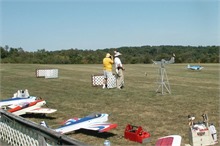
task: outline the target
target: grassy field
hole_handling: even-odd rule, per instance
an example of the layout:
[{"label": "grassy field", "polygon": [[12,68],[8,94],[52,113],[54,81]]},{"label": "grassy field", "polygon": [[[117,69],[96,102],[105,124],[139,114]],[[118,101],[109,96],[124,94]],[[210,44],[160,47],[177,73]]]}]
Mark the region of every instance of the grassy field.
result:
[{"label": "grassy field", "polygon": [[[218,130],[220,124],[219,115],[219,64],[200,64],[205,68],[200,71],[194,71],[186,70],[186,64],[172,64],[166,66],[166,70],[169,80],[171,88],[171,94],[162,95],[155,92],[158,87],[156,83],[158,75],[158,67],[151,64],[129,64],[125,65],[125,87],[123,90],[111,89],[103,89],[100,87],[91,87],[91,75],[102,73],[102,64],[88,65],[47,65],[25,64],[1,64],[1,99],[5,99],[10,97],[19,89],[28,89],[31,95],[41,97],[47,101],[47,105],[51,108],[59,109],[56,113],[48,115],[46,118],[26,117],[32,121],[39,123],[40,121],[45,120],[51,128],[56,128],[63,121],[69,118],[76,117],[82,117],[94,112],[103,112],[111,114],[109,121],[118,124],[117,128],[112,130],[108,133],[99,133],[91,131],[81,130],[75,132],[67,135],[91,145],[102,145],[105,139],[109,139],[112,145],[141,145],[127,140],[123,137],[126,125],[130,124],[142,127],[151,134],[151,143],[146,144],[150,146],[155,145],[157,138],[173,134],[177,134],[183,136],[182,145],[189,143],[188,136],[188,120],[187,115],[192,114],[196,116],[196,121],[202,121],[201,113],[207,112],[209,117],[210,122],[214,123]],[[55,68],[59,69],[59,78],[55,79],[36,78],[34,70],[38,68]]]}]

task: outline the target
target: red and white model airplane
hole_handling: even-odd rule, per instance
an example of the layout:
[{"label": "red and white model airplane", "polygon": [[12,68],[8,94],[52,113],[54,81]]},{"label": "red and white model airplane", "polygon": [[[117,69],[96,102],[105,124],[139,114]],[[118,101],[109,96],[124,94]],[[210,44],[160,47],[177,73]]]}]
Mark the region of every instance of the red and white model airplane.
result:
[{"label": "red and white model airplane", "polygon": [[17,105],[14,105],[14,108],[9,109],[8,112],[12,113],[16,115],[22,115],[30,113],[41,114],[46,114],[53,113],[57,111],[56,109],[44,108],[41,107],[45,105],[46,105],[46,101],[44,100],[35,100],[37,101],[29,102],[24,102]]},{"label": "red and white model airplane", "polygon": [[[109,114],[104,113],[93,113],[85,117],[81,118],[72,118],[65,121],[63,125],[56,129],[53,129],[57,132],[64,134],[72,132],[76,130],[82,129],[93,130],[101,132],[106,132],[112,129],[117,127],[117,124],[115,124],[107,123]],[[47,127],[46,123],[43,120],[40,124],[45,127]]]}]

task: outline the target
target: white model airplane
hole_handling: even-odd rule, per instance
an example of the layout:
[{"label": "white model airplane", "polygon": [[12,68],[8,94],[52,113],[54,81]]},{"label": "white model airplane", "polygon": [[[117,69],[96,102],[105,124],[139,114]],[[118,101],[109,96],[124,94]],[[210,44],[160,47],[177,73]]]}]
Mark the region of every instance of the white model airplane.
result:
[{"label": "white model airplane", "polygon": [[196,70],[201,70],[205,67],[203,67],[199,65],[189,65],[188,63],[187,68],[187,69]]},{"label": "white model airplane", "polygon": [[[107,123],[109,114],[104,113],[94,113],[85,117],[80,119],[81,118],[75,118],[69,119],[66,121],[65,121],[63,125],[56,129],[54,129],[55,131],[60,133],[63,134],[69,133],[76,130],[82,129],[93,130],[101,132],[106,132],[112,129],[117,127],[117,124],[115,124]],[[42,121],[41,124],[43,126],[48,127],[44,121]]]},{"label": "white model airplane", "polygon": [[14,104],[15,105],[26,102],[33,102],[38,98],[34,96],[30,96],[28,97],[15,97],[3,100],[0,101],[0,108],[7,107],[8,106],[12,106],[12,108]]},{"label": "white model airplane", "polygon": [[41,114],[46,114],[53,113],[57,111],[56,109],[44,108],[41,107],[44,106],[46,103],[46,101],[42,100],[35,100],[37,101],[30,102],[26,102],[18,104],[13,108],[8,110],[8,112],[12,113],[16,115],[22,115],[30,113]]},{"label": "white model airplane", "polygon": [[171,135],[163,137],[162,137],[157,140],[155,146],[181,146],[181,142],[182,138],[180,135]]},{"label": "white model airplane", "polygon": [[157,65],[161,65],[161,67],[164,67],[164,64],[171,64],[175,62],[175,55],[174,53],[170,60],[166,61],[168,60],[163,59],[160,61],[156,61],[152,60],[153,63]]}]

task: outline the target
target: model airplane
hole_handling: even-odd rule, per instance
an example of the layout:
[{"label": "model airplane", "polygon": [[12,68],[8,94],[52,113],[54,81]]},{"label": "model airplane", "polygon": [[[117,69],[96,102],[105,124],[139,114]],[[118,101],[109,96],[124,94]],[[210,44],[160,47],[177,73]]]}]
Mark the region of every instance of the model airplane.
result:
[{"label": "model airplane", "polygon": [[3,100],[0,101],[0,108],[7,107],[7,106],[11,106],[12,109],[13,105],[15,105],[26,102],[33,102],[38,98],[34,96],[30,96],[28,97],[15,97]]},{"label": "model airplane", "polygon": [[[109,115],[104,113],[94,113],[85,117],[80,119],[81,118],[74,118],[66,120],[63,125],[56,129],[54,129],[55,131],[60,133],[63,134],[69,133],[76,130],[82,129],[93,130],[101,132],[106,132],[112,129],[117,127],[117,124],[115,124],[107,123]],[[41,124],[43,126],[48,127],[44,121],[42,121]]]},{"label": "model airplane", "polygon": [[187,69],[196,70],[201,70],[205,67],[203,67],[199,65],[189,65],[188,63],[187,68]]},{"label": "model airplane", "polygon": [[30,102],[26,102],[18,104],[17,106],[13,108],[8,110],[8,112],[12,113],[16,115],[22,115],[30,113],[41,114],[46,114],[53,113],[57,111],[56,109],[44,108],[41,107],[44,106],[46,103],[46,101],[42,100],[35,100],[37,101]]},{"label": "model airplane", "polygon": [[181,146],[181,141],[182,137],[179,135],[170,135],[168,136],[162,137],[158,139],[155,145],[156,146]]},{"label": "model airplane", "polygon": [[32,96],[30,96],[27,89],[23,90],[19,90],[15,93],[14,93],[12,98],[1,100],[0,101],[0,108],[4,108],[8,107],[12,108],[16,106],[15,105],[25,102],[32,102],[38,99],[36,98],[38,97]]},{"label": "model airplane", "polygon": [[152,60],[153,63],[157,65],[161,65],[159,66],[164,67],[164,64],[171,64],[175,62],[175,55],[174,53],[170,60],[166,61],[168,60],[163,59],[160,61],[156,61]]}]

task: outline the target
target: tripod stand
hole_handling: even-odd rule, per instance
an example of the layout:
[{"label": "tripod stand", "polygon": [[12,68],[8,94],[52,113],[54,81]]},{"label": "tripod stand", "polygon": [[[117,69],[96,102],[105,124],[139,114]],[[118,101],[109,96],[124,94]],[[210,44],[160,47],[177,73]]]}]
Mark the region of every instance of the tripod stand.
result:
[{"label": "tripod stand", "polygon": [[157,90],[155,91],[158,92],[161,90],[161,94],[164,95],[164,90],[165,88],[170,95],[171,93],[170,86],[167,75],[166,70],[163,64],[161,64],[161,66],[158,71],[159,71],[159,77],[158,81],[159,85]]}]

